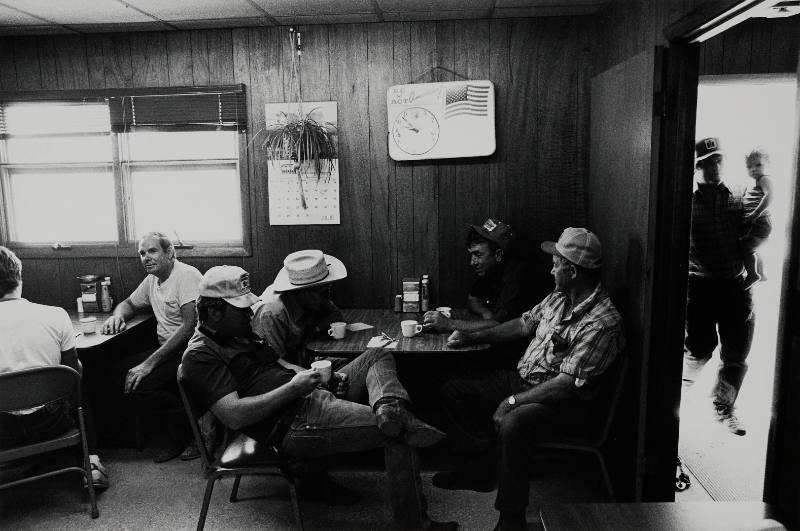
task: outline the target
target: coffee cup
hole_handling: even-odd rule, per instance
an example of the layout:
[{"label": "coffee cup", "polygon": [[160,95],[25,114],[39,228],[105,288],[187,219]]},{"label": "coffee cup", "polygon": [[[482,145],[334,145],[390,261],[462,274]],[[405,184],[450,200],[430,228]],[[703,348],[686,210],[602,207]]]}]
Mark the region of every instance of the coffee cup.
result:
[{"label": "coffee cup", "polygon": [[96,320],[97,321],[96,317],[84,317],[79,320],[81,332],[85,335],[95,333]]},{"label": "coffee cup", "polygon": [[401,325],[402,335],[407,338],[413,337],[421,332],[423,328],[417,321],[413,320],[402,320]]},{"label": "coffee cup", "polygon": [[320,373],[321,377],[321,382],[326,385],[330,382],[332,371],[332,363],[328,360],[319,360],[311,363],[311,368]]},{"label": "coffee cup", "polygon": [[451,316],[451,307],[444,306],[440,306],[435,309],[435,310],[443,315],[448,318],[452,317]]},{"label": "coffee cup", "polygon": [[344,339],[346,332],[346,322],[332,322],[328,331],[328,335],[335,339]]}]

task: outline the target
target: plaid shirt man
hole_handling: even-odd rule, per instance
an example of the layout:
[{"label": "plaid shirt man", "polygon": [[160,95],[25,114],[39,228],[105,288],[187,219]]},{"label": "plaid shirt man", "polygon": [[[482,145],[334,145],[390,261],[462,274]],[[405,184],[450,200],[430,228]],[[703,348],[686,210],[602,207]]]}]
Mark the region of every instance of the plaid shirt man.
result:
[{"label": "plaid shirt man", "polygon": [[739,243],[739,237],[743,228],[743,206],[741,196],[732,193],[726,185],[720,182],[716,184],[708,183],[701,183],[693,194],[692,211],[692,224],[689,259],[689,274],[698,276],[725,279],[733,279],[739,277],[743,272],[742,252]]},{"label": "plaid shirt man", "polygon": [[599,284],[589,297],[573,308],[567,308],[569,297],[563,293],[554,291],[539,304],[520,317],[527,334],[535,334],[518,364],[517,369],[523,380],[534,385],[553,378],[562,372],[576,377],[576,392],[583,398],[590,398],[593,385],[583,385],[592,378],[602,374],[613,362],[624,345],[622,330],[622,319],[606,291]]}]

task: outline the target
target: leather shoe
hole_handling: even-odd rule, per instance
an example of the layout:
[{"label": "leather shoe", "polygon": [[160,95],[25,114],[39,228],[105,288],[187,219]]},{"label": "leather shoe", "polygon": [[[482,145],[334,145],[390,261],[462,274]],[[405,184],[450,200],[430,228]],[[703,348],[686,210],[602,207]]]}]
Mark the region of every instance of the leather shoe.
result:
[{"label": "leather shoe", "polygon": [[433,521],[429,521],[428,525],[425,527],[425,531],[458,531],[459,527],[458,523],[454,521],[441,522]]},{"label": "leather shoe", "polygon": [[403,438],[404,442],[412,447],[418,448],[431,446],[439,442],[445,438],[446,434],[440,430],[422,421],[406,410],[401,410],[401,417],[404,429]]},{"label": "leather shoe", "polygon": [[376,404],[375,415],[378,428],[381,432],[388,437],[395,438],[399,436],[403,429],[403,421],[401,415],[401,408],[397,400],[387,400]]},{"label": "leather shoe", "polygon": [[494,482],[492,478],[486,476],[470,475],[453,471],[442,471],[434,474],[432,478],[432,484],[436,487],[448,490],[471,490],[479,492],[490,492],[494,490]]},{"label": "leather shoe", "polygon": [[179,458],[184,461],[194,460],[200,457],[200,453],[198,448],[195,443],[191,443],[184,449]]}]

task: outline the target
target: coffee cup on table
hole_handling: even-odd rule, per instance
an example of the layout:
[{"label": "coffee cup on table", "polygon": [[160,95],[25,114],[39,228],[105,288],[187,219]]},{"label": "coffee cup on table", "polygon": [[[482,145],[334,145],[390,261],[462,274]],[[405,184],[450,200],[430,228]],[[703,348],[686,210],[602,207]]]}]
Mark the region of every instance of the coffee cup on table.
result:
[{"label": "coffee cup on table", "polygon": [[346,332],[346,322],[332,322],[328,331],[328,335],[335,339],[344,339]]},{"label": "coffee cup on table", "polygon": [[435,310],[443,315],[448,318],[452,317],[451,316],[451,307],[444,306],[440,306],[435,309]]},{"label": "coffee cup on table", "polygon": [[79,320],[81,332],[85,335],[95,333],[96,320],[97,321],[96,317],[84,317]]},{"label": "coffee cup on table", "polygon": [[332,373],[332,363],[328,360],[319,360],[311,363],[311,368],[320,373],[321,377],[321,383],[327,385],[330,381]]},{"label": "coffee cup on table", "polygon": [[423,327],[417,321],[413,320],[402,320],[401,323],[401,327],[402,335],[407,338],[413,337],[418,334],[422,332]]}]

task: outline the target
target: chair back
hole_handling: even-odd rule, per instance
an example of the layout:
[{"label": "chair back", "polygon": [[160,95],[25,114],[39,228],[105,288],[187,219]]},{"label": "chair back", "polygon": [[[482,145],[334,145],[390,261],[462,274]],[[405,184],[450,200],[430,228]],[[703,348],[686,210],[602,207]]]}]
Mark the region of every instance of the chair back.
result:
[{"label": "chair back", "polygon": [[0,411],[5,412],[31,408],[64,399],[71,399],[76,406],[80,405],[81,397],[80,374],[70,367],[62,365],[54,365],[31,368],[0,374]]},{"label": "chair back", "polygon": [[616,360],[610,369],[611,373],[608,383],[610,387],[609,399],[607,404],[606,415],[600,432],[595,444],[597,446],[604,444],[610,434],[623,389],[629,362],[627,351],[620,352],[620,359]]},{"label": "chair back", "polygon": [[201,415],[198,414],[198,406],[186,390],[184,384],[184,377],[181,364],[178,368],[177,373],[177,383],[184,406],[201,458],[204,469],[207,470],[213,468],[214,459],[209,449],[206,445],[199,423],[199,419]]}]

